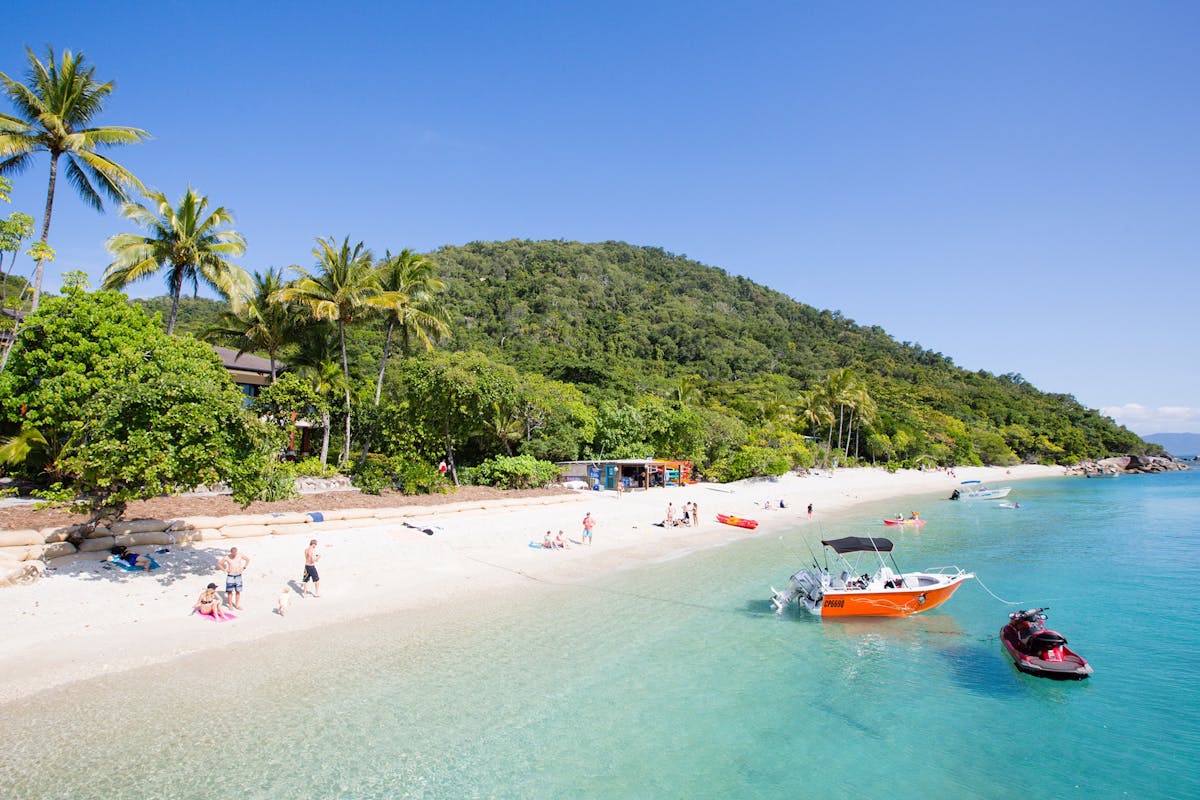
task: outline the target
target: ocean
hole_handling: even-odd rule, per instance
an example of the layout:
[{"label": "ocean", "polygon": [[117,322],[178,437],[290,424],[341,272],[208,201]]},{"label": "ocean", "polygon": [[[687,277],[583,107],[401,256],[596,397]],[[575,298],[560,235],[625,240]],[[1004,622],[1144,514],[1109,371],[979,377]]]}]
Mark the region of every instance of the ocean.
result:
[{"label": "ocean", "polygon": [[[1010,498],[1020,509],[927,496],[859,507],[838,518],[806,520],[789,509],[795,526],[581,583],[540,583],[523,593],[469,598],[431,610],[376,616],[352,625],[276,637],[79,684],[0,707],[0,798],[769,798],[1008,798],[1022,796],[1100,798],[1200,798],[1200,619],[1191,590],[1200,586],[1200,470],[1183,473],[1090,480],[1071,478],[1017,482]],[[903,570],[956,564],[979,575],[933,612],[909,618],[822,622],[794,609],[778,617],[769,607],[770,589],[809,561],[821,538],[888,535]],[[1087,682],[1053,682],[1017,673],[996,639],[1010,609],[1049,605],[1049,620],[1097,670]],[[929,521],[920,531],[884,529],[880,518],[917,509]]]}]

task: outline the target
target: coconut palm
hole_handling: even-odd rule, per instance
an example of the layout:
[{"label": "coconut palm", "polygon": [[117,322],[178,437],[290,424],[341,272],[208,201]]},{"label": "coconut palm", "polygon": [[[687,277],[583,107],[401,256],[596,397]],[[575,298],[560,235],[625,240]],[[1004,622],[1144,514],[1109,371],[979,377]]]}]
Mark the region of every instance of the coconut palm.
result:
[{"label": "coconut palm", "polygon": [[147,192],[146,197],[154,208],[134,202],[124,203],[121,208],[122,215],[149,231],[149,235],[126,233],[112,236],[105,245],[115,260],[107,267],[103,280],[103,289],[120,289],[165,268],[167,285],[172,301],[167,333],[172,334],[176,322],[180,296],[185,283],[190,283],[194,290],[201,281],[221,294],[236,307],[250,291],[251,279],[243,269],[226,259],[244,255],[246,243],[241,234],[225,226],[233,224],[233,215],[222,206],[208,211],[208,199],[188,187],[176,208],[162,192]]},{"label": "coconut palm", "polygon": [[358,317],[386,305],[386,298],[382,298],[378,275],[373,263],[372,253],[360,242],[351,247],[347,236],[339,246],[331,236],[327,239],[318,239],[313,251],[318,270],[315,274],[299,267],[292,267],[301,275],[298,280],[280,289],[273,298],[277,301],[305,308],[313,319],[334,321],[337,326],[344,382],[345,408],[345,437],[339,463],[349,461],[351,430],[351,385],[346,346],[345,329]]},{"label": "coconut palm", "polygon": [[[49,49],[45,63],[26,47],[29,67],[25,84],[0,71],[0,87],[15,107],[16,116],[0,114],[0,175],[23,172],[37,152],[47,152],[50,160],[49,181],[40,241],[44,255],[49,233],[60,159],[65,159],[65,176],[84,202],[98,210],[103,210],[102,193],[115,201],[127,200],[129,187],[142,189],[140,181],[127,169],[97,151],[102,148],[142,142],[150,136],[142,129],[119,126],[89,127],[113,89],[113,82],[100,83],[94,77],[94,67],[86,64],[84,55],[65,50],[57,60],[53,49]],[[41,292],[45,257],[41,254],[36,263],[30,311],[37,311]]]},{"label": "coconut palm", "polygon": [[379,277],[387,323],[383,354],[375,389],[374,404],[379,405],[384,375],[389,357],[394,333],[398,328],[401,335],[402,353],[408,354],[413,343],[431,351],[435,343],[449,334],[449,326],[445,309],[437,303],[435,295],[446,287],[434,274],[433,262],[407,248],[394,257],[388,252],[379,268]]},{"label": "coconut palm", "polygon": [[252,292],[221,314],[216,324],[203,332],[203,340],[236,347],[239,354],[254,351],[266,352],[269,360],[271,382],[276,379],[276,355],[285,346],[293,342],[299,323],[295,315],[288,306],[273,299],[285,283],[280,269],[271,268],[264,274],[254,273]]}]

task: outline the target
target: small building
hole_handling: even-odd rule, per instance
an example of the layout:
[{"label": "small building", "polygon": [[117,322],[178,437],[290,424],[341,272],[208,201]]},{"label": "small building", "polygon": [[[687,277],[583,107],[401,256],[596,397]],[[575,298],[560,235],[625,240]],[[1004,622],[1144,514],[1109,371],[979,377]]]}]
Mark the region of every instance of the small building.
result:
[{"label": "small building", "polygon": [[[246,353],[240,353],[230,348],[213,345],[212,349],[218,356],[231,378],[245,396],[247,405],[265,387],[271,384],[271,363],[269,359]],[[276,374],[286,370],[286,365],[276,361],[275,370]]]},{"label": "small building", "polygon": [[583,480],[591,487],[614,491],[619,484],[625,490],[677,486],[692,482],[693,464],[685,460],[647,458],[643,459],[606,459],[556,462],[563,470],[562,481]]}]

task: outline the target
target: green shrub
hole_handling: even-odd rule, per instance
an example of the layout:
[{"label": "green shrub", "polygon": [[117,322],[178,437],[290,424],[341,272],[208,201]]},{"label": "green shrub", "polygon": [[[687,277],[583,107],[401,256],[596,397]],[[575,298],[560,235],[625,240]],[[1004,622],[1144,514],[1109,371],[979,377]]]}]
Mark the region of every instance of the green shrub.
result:
[{"label": "green shrub", "polygon": [[244,480],[234,487],[233,499],[239,503],[246,505],[253,501],[275,502],[296,497],[295,482],[296,475],[292,464],[274,461],[266,462],[261,472]]},{"label": "green shrub", "polygon": [[386,456],[371,454],[363,462],[357,462],[352,466],[350,475],[353,485],[360,489],[364,494],[379,495],[384,489],[395,488],[398,483],[398,477],[395,473],[391,460]]},{"label": "green shrub", "polygon": [[292,467],[297,477],[313,477],[328,478],[333,477],[339,474],[338,468],[333,465],[322,465],[319,458],[314,457],[293,462]]},{"label": "green shrub", "polygon": [[450,492],[452,486],[445,476],[437,468],[423,461],[409,460],[402,460],[395,456],[392,460],[400,489],[405,495],[428,494],[438,494]]},{"label": "green shrub", "polygon": [[477,485],[487,485],[505,489],[522,489],[540,487],[557,480],[561,473],[561,469],[551,462],[539,460],[528,454],[514,457],[502,456],[486,460],[475,468],[464,470],[464,480]]},{"label": "green shrub", "polygon": [[778,476],[787,473],[791,467],[788,457],[772,448],[753,446],[743,446],[731,457],[714,464],[708,471],[708,475],[719,482],[729,482],[757,476]]}]

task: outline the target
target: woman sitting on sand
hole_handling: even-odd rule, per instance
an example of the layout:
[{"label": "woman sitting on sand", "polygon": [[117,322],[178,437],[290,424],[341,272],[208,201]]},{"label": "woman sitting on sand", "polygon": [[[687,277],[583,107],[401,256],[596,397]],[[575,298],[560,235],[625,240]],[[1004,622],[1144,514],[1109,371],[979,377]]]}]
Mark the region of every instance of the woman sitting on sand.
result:
[{"label": "woman sitting on sand", "polygon": [[201,614],[213,616],[216,619],[222,620],[228,618],[222,608],[221,598],[217,592],[217,587],[215,583],[209,583],[206,588],[202,591],[193,607],[193,611],[197,611]]}]

